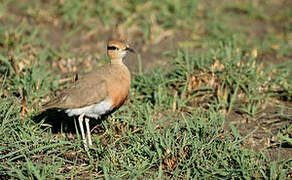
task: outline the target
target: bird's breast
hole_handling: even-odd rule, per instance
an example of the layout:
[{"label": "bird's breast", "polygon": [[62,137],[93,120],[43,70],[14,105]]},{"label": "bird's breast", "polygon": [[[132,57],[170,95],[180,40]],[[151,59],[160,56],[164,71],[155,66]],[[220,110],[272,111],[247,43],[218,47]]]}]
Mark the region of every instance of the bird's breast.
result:
[{"label": "bird's breast", "polygon": [[119,107],[124,103],[128,96],[130,88],[130,84],[126,84],[126,83],[124,84],[120,84],[120,86],[116,86],[112,85],[109,87],[109,94],[112,101],[112,108],[117,108]]},{"label": "bird's breast", "polygon": [[112,108],[117,108],[121,106],[124,103],[128,96],[130,88],[130,74],[127,68],[125,70],[115,76],[112,76],[111,82],[108,83],[108,89],[109,95],[112,101]]}]

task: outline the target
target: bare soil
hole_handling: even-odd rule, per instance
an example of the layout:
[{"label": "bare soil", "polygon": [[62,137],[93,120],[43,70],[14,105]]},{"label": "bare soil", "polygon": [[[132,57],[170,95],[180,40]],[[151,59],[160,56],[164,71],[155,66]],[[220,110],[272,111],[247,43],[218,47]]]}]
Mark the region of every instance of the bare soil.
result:
[{"label": "bare soil", "polygon": [[[287,143],[280,144],[282,143],[278,135],[278,133],[286,129],[292,122],[291,113],[292,115],[292,103],[285,103],[281,102],[281,104],[289,108],[282,109],[277,105],[267,107],[255,117],[250,117],[234,109],[227,117],[227,121],[226,130],[231,131],[231,129],[228,124],[229,121],[234,125],[242,136],[243,137],[247,137],[245,140],[243,145],[248,148],[257,151],[262,151],[269,157],[271,161],[286,160],[292,157],[292,147]],[[291,137],[291,133],[289,136]]]}]

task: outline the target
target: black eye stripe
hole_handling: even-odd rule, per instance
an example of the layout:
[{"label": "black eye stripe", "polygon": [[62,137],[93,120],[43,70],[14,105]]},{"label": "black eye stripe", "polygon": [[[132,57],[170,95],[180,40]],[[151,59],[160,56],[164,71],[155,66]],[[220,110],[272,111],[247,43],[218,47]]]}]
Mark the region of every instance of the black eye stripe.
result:
[{"label": "black eye stripe", "polygon": [[120,49],[114,46],[109,46],[108,45],[107,50],[117,50]]}]

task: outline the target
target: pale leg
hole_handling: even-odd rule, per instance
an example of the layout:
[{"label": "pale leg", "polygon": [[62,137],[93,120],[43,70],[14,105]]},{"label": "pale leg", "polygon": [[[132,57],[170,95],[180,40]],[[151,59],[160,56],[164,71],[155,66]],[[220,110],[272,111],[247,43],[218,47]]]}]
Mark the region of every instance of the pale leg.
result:
[{"label": "pale leg", "polygon": [[85,136],[83,124],[83,122],[84,118],[83,120],[84,114],[81,114],[78,119],[79,121],[79,125],[82,137],[82,139],[85,149],[87,149],[86,141]]},{"label": "pale leg", "polygon": [[92,146],[92,142],[90,130],[89,123],[89,118],[85,118],[85,123],[87,131],[88,141],[89,146]]}]

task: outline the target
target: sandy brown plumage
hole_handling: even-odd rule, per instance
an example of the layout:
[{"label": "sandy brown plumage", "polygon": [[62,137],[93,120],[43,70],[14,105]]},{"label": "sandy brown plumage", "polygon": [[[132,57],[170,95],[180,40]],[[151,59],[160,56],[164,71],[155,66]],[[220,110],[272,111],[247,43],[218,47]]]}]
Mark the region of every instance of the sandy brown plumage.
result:
[{"label": "sandy brown plumage", "polygon": [[83,125],[83,117],[85,117],[85,121],[88,138],[88,144],[92,145],[91,137],[90,134],[89,121],[88,117],[97,118],[103,114],[121,106],[128,96],[130,88],[130,73],[127,67],[123,63],[123,58],[126,56],[127,52],[133,52],[133,49],[129,48],[125,43],[117,41],[109,41],[107,48],[107,52],[111,60],[110,64],[101,67],[92,72],[82,76],[68,88],[62,91],[60,95],[43,105],[43,110],[54,108],[64,109],[69,116],[79,116],[79,124],[84,145],[87,149]]},{"label": "sandy brown plumage", "polygon": [[[114,98],[113,102],[115,102],[114,106],[121,105],[123,100],[127,97],[129,91],[130,85],[130,73],[126,66],[122,64],[110,64],[99,68],[93,72],[90,73],[83,76],[78,80],[70,87],[62,91],[60,95],[43,105],[43,110],[54,108],[68,109],[69,108],[79,108],[100,102],[108,97]],[[117,83],[120,86],[116,86]]]}]

